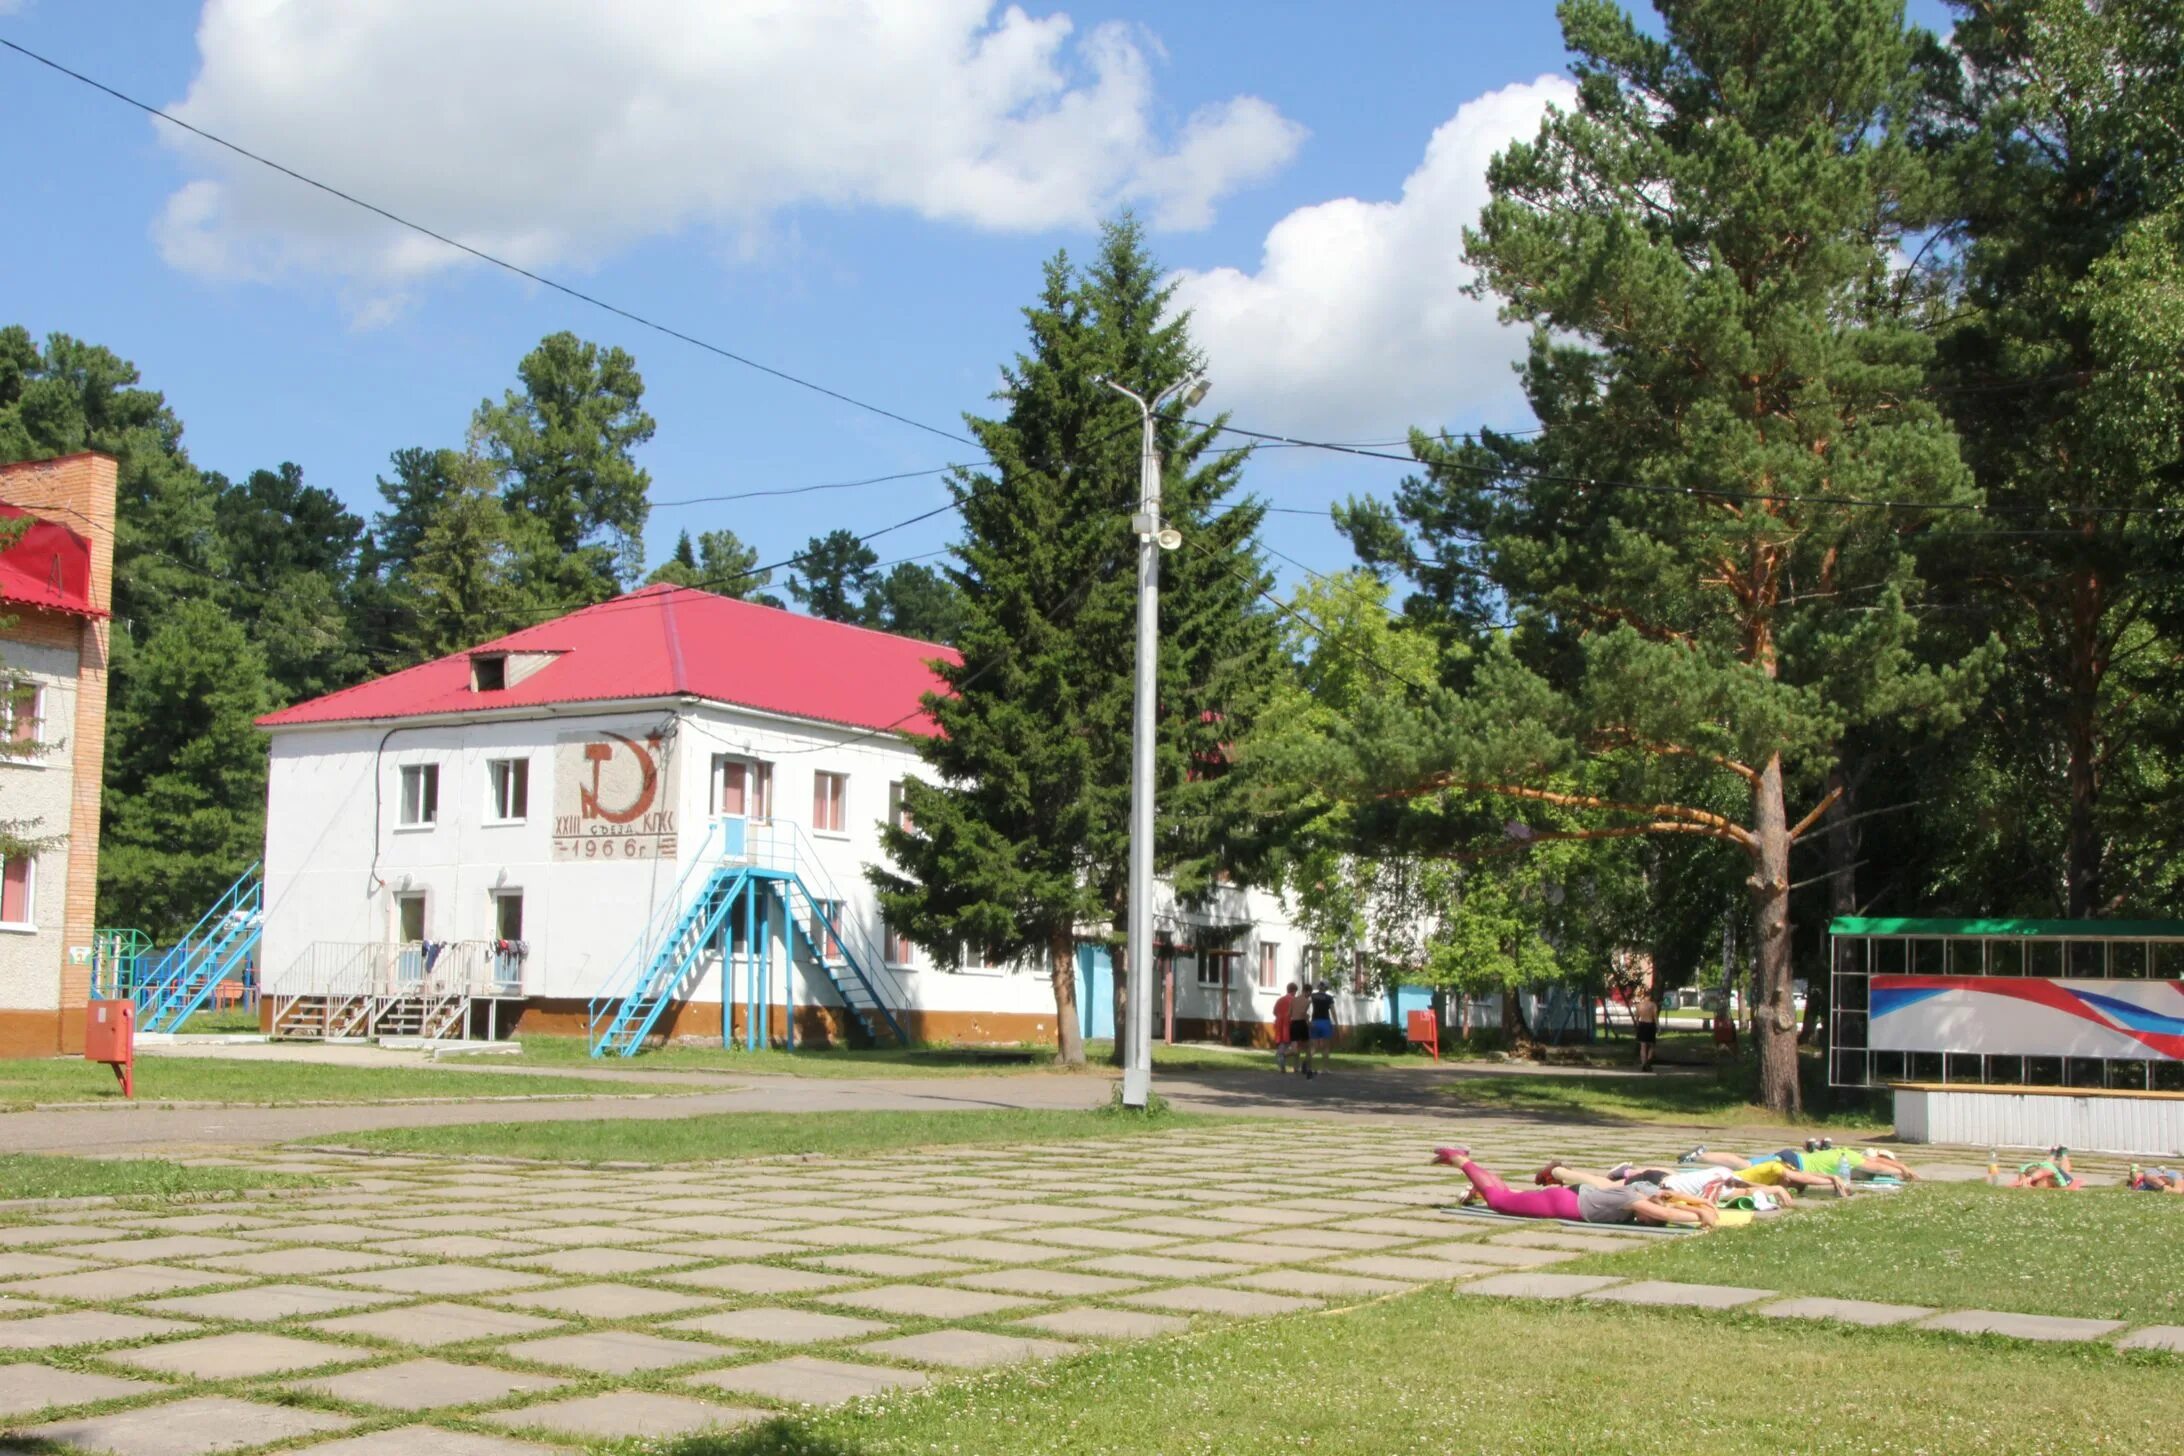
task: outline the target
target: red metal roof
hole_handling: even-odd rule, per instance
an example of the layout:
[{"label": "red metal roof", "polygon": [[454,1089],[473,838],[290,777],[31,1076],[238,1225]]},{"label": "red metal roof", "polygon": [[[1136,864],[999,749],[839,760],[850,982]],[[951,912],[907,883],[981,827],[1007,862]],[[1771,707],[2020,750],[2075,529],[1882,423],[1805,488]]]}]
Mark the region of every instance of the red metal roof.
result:
[{"label": "red metal roof", "polygon": [[[64,525],[32,518],[20,537],[0,555],[0,601],[95,618],[110,615],[90,601],[91,549],[88,540]],[[30,514],[22,508],[0,502],[0,520],[19,520]]]},{"label": "red metal roof", "polygon": [[[470,649],[276,711],[257,720],[264,727],[395,719],[549,705],[691,696],[829,723],[931,736],[938,730],[920,706],[921,695],[942,687],[929,662],[960,659],[947,647],[660,583]],[[483,651],[554,652],[554,659],[506,689],[473,690],[470,656]]]}]

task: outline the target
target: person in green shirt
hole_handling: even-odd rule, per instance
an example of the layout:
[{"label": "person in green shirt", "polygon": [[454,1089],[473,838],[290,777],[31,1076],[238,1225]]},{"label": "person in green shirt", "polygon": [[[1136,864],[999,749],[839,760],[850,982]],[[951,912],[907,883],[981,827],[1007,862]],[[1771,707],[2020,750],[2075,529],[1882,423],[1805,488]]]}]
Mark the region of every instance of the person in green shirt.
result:
[{"label": "person in green shirt", "polygon": [[2083,1186],[2083,1181],[2074,1174],[2067,1148],[2057,1146],[2050,1149],[2047,1157],[2022,1164],[2018,1176],[2007,1186],[2014,1187],[2049,1187],[2063,1189],[2076,1189]]}]

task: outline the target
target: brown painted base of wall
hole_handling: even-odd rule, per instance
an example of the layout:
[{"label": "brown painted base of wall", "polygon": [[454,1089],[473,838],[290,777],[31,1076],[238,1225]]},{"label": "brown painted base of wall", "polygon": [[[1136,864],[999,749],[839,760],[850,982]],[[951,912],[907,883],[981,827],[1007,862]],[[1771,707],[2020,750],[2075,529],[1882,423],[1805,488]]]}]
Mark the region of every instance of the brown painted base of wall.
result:
[{"label": "brown painted base of wall", "polygon": [[[1053,1018],[1032,1015],[964,1012],[932,1013],[911,1011],[897,1015],[912,1042],[964,1045],[996,1045],[1043,1044],[1052,1039]],[[585,1035],[588,1028],[587,1003],[578,1000],[538,998],[519,1004],[503,1002],[501,1035]],[[723,1040],[722,1007],[717,1002],[686,1002],[670,1008],[654,1040],[719,1043]],[[796,1010],[796,1045],[816,1049],[853,1045],[841,1007],[801,1005]],[[784,1008],[776,1005],[767,1012],[765,1033],[768,1044],[780,1044],[785,1030]],[[746,1034],[746,1009],[739,1005],[730,1008],[729,1040],[740,1046]],[[474,1033],[483,1035],[482,1010]]]},{"label": "brown painted base of wall", "polygon": [[[61,1013],[54,1011],[16,1011],[0,1011],[0,1058],[18,1059],[51,1057],[62,1053]],[[80,1051],[80,1027],[78,1035]]]}]

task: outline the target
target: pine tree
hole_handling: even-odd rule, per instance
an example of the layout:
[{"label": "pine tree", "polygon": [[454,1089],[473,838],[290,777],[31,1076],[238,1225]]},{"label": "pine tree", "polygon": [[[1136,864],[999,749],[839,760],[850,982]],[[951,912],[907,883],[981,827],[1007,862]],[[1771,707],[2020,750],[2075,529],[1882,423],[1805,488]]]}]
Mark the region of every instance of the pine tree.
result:
[{"label": "pine tree", "polygon": [[549,551],[538,524],[507,509],[494,489],[491,468],[476,454],[458,457],[451,470],[452,487],[420,537],[412,563],[402,579],[406,620],[404,646],[420,660],[470,648],[540,619],[555,610],[555,598],[535,596],[522,574],[523,563],[541,558]]},{"label": "pine tree", "polygon": [[603,600],[637,577],[642,561],[642,532],[648,513],[649,474],[635,464],[632,452],[652,438],[656,422],[642,407],[644,384],[631,356],[619,348],[602,348],[565,331],[547,336],[517,366],[521,391],[507,391],[499,404],[482,401],[473,419],[473,432],[505,480],[505,502],[510,514],[538,522],[541,532],[518,531],[525,560],[522,573],[534,594],[566,610]]},{"label": "pine tree", "polygon": [[1512,831],[1539,840],[1692,834],[1734,844],[1746,860],[1763,1005],[1756,1009],[1762,1097],[1779,1112],[1800,1106],[1792,977],[1789,852],[1832,802],[1823,782],[1842,735],[1863,725],[1949,724],[1977,690],[1986,667],[1982,649],[1941,670],[1921,666],[1920,579],[1907,539],[1971,496],[1951,431],[1921,392],[1931,344],[1896,306],[1890,263],[1905,232],[1926,222],[1932,180],[1905,138],[1916,85],[1914,47],[1896,0],[1681,0],[1661,5],[1665,35],[1649,35],[1607,0],[1570,0],[1560,9],[1580,100],[1491,164],[1491,200],[1464,243],[1485,290],[1536,331],[1522,380],[1543,432],[1533,441],[1489,434],[1477,445],[1414,436],[1426,477],[1406,484],[1397,507],[1421,541],[1413,556],[1465,581],[1443,583],[1446,602],[1512,609],[1513,631],[1477,630],[1482,643],[1433,694],[1392,693],[1361,716],[1352,771],[1365,791],[1479,797],[1506,813],[1575,812],[1581,828]]},{"label": "pine tree", "polygon": [[847,529],[838,529],[810,538],[786,584],[791,598],[810,615],[833,621],[872,626],[874,618],[877,554]]},{"label": "pine tree", "polygon": [[267,748],[253,720],[271,706],[263,657],[239,618],[208,597],[175,604],[134,651],[130,693],[110,711],[100,870],[100,913],[163,939],[188,927],[247,865],[261,857],[264,839]]},{"label": "pine tree", "polygon": [[697,588],[736,599],[756,601],[765,605],[779,605],[778,600],[762,590],[772,581],[772,570],[754,571],[760,553],[757,548],[744,545],[734,531],[725,529],[702,532],[694,543],[687,530],[681,533],[669,560],[654,570],[647,580]]},{"label": "pine tree", "polygon": [[[1024,311],[1030,340],[1005,374],[1006,415],[967,422],[993,466],[952,480],[965,528],[951,580],[962,596],[961,663],[940,665],[947,690],[928,701],[942,733],[918,743],[934,781],[905,785],[912,830],[888,824],[883,839],[897,869],[870,872],[888,921],[944,962],[966,944],[994,961],[1043,960],[1054,988],[1059,1058],[1073,1064],[1084,1057],[1074,979],[1078,927],[1119,920],[1126,906],[1135,539],[1127,527],[1139,489],[1138,411],[1099,382],[1110,373],[1151,394],[1198,371],[1185,320],[1162,318],[1167,298],[1132,220],[1107,227],[1099,260],[1081,275],[1062,254],[1047,265],[1039,299]],[[1245,543],[1259,518],[1254,505],[1225,506],[1243,456],[1211,452],[1214,430],[1186,424],[1171,409],[1160,421],[1167,513],[1193,547],[1226,568],[1178,573],[1162,604],[1178,640],[1163,644],[1158,775],[1165,809],[1158,862],[1173,870],[1204,842],[1211,794],[1180,795],[1189,768],[1217,766],[1223,741],[1247,731],[1272,667],[1272,625],[1215,620],[1219,607],[1249,601],[1241,583],[1264,584],[1263,568]],[[1252,642],[1265,648],[1259,663],[1244,661]]]},{"label": "pine tree", "polygon": [[1955,320],[1944,337],[1936,391],[1961,434],[1980,489],[2020,532],[1939,541],[1936,562],[1966,580],[1965,604],[1983,622],[2003,620],[2012,643],[2008,689],[1992,700],[1991,729],[1959,762],[1996,782],[1996,798],[2028,819],[2009,845],[2033,850],[2034,910],[2079,917],[2167,905],[2177,871],[2175,764],[2184,699],[2175,686],[2174,570],[2180,538],[2159,513],[2184,504],[2184,132],[2184,18],[2170,0],[1983,0],[1963,4],[1933,111],[1937,148],[1952,165],[1957,223],[1935,254],[1949,261]]}]

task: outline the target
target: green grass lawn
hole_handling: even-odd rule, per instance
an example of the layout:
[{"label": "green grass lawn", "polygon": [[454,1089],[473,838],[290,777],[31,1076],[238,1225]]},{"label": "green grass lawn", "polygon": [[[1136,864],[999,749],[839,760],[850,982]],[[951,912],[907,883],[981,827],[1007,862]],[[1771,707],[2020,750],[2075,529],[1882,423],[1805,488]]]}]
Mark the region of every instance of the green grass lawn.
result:
[{"label": "green grass lawn", "polygon": [[676,1044],[644,1049],[632,1057],[591,1059],[584,1037],[555,1035],[520,1036],[521,1063],[532,1066],[735,1074],[773,1074],[820,1077],[928,1077],[1017,1073],[1054,1070],[1052,1047],[947,1048],[937,1046],[805,1049],[792,1052],[775,1049],[747,1050],[712,1044]]},{"label": "green grass lawn", "polygon": [[2184,1277],[2178,1270],[2184,1246],[2184,1201],[2110,1190],[2058,1193],[1990,1188],[1983,1184],[1922,1185],[1837,1205],[1819,1202],[1791,1217],[1648,1248],[1639,1255],[1597,1256],[1562,1270],[1770,1288],[1793,1293],[2173,1324],[2184,1323]]},{"label": "green grass lawn", "polygon": [[[1453,1101],[1466,1106],[1498,1109],[1545,1117],[1645,1124],[1712,1126],[1777,1126],[1786,1119],[1749,1101],[1747,1084],[1732,1067],[1713,1075],[1683,1074],[1560,1076],[1550,1073],[1468,1078],[1450,1082],[1443,1090]],[[1885,1129],[1890,1121],[1863,1107],[1817,1112],[1808,1094],[1806,1122],[1841,1128]]]},{"label": "green grass lawn", "polygon": [[[430,1067],[366,1068],[268,1060],[234,1060],[199,1057],[143,1056],[135,1064],[136,1099],[265,1103],[312,1101],[370,1102],[422,1098],[659,1093],[660,1087],[637,1082],[580,1080],[548,1075],[505,1075]],[[0,1060],[0,1108],[18,1109],[36,1103],[122,1100],[119,1081],[107,1066],[76,1059]]]},{"label": "green grass lawn", "polygon": [[1001,1109],[986,1111],[779,1113],[728,1113],[676,1119],[612,1119],[532,1123],[487,1123],[381,1130],[344,1136],[344,1144],[381,1150],[449,1155],[486,1154],[585,1163],[616,1161],[671,1163],[802,1154],[847,1155],[949,1145],[1039,1143],[1171,1130],[1232,1119],[1166,1112],[1151,1118],[1107,1110],[1086,1111]]},{"label": "green grass lawn", "polygon": [[222,1193],[267,1186],[308,1186],[313,1180],[290,1175],[228,1167],[192,1167],[152,1160],[96,1160],[63,1156],[17,1154],[0,1156],[0,1197],[12,1199],[84,1197],[88,1196],[153,1197]]},{"label": "green grass lawn", "polygon": [[228,1007],[226,1008],[200,1010],[186,1019],[178,1029],[179,1034],[188,1035],[217,1034],[255,1034],[261,1030],[259,1013],[256,1008]]},{"label": "green grass lawn", "polygon": [[644,1447],[685,1456],[902,1456],[933,1452],[1007,1452],[1014,1456],[1213,1456],[1282,1451],[1344,1456],[1466,1451],[1528,1456],[1544,1452],[1685,1453],[1704,1450],[1997,1456],[2001,1453],[2174,1450],[2184,1421],[2184,1381],[2174,1358],[2120,1356],[2112,1351],[1986,1344],[1884,1331],[1844,1331],[1714,1315],[1512,1304],[1431,1290],[1341,1313],[1228,1325],[1196,1338],[1144,1342],[863,1404],[784,1418],[744,1432]]}]

